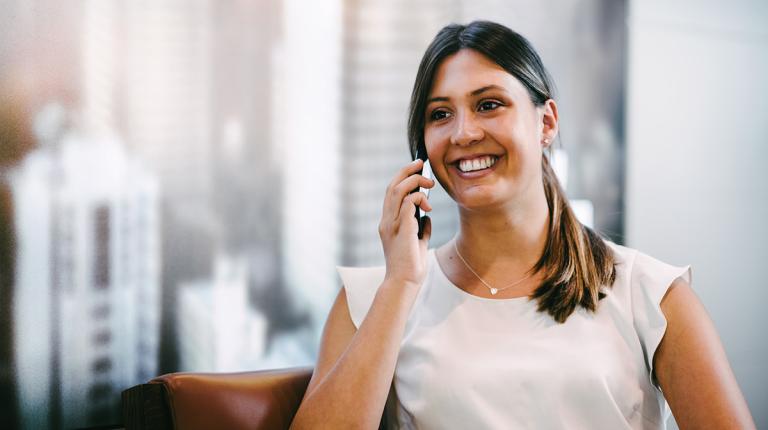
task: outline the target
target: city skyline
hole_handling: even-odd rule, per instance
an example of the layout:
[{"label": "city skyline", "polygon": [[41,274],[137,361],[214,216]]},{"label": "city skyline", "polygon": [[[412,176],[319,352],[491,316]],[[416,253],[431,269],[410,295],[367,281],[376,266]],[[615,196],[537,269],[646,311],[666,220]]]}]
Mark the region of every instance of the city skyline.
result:
[{"label": "city skyline", "polygon": [[[421,2],[340,1],[314,6],[298,0],[225,3],[197,0],[182,7],[172,0],[142,4],[113,0],[78,0],[65,7],[50,0],[5,0],[22,19],[7,22],[20,34],[35,35],[24,48],[0,48],[0,64],[29,73],[30,89],[48,88],[32,99],[29,118],[38,147],[2,177],[12,183],[17,263],[12,295],[12,395],[19,408],[14,420],[21,428],[82,426],[119,422],[119,391],[163,373],[178,371],[228,371],[312,364],[328,310],[341,287],[335,265],[382,265],[383,255],[377,229],[384,190],[395,171],[409,161],[405,128],[411,86],[424,48],[443,24],[494,15],[504,24],[525,28],[549,58],[568,48],[521,19],[520,9],[537,17],[535,7],[518,2],[505,12],[490,14],[495,2]],[[563,105],[598,124],[603,147],[592,163],[616,163],[622,127],[603,115],[606,106],[586,107],[567,101]],[[621,199],[617,196],[593,203],[583,167],[564,165],[576,198],[593,211],[596,227],[620,228],[608,221]],[[432,195],[435,247],[450,239],[459,225],[454,203],[440,188]],[[576,61],[570,57],[553,68],[563,79],[563,94],[569,94],[584,71],[570,72]],[[580,137],[567,140],[568,160],[583,158]],[[14,49],[42,54],[15,63]],[[600,1],[583,1],[583,14],[595,14]],[[587,135],[591,129],[573,124],[568,127],[573,136]],[[572,8],[556,18],[568,22]],[[50,25],[52,35],[35,34]],[[624,37],[614,27],[609,37]],[[589,46],[590,38],[574,41]]]}]

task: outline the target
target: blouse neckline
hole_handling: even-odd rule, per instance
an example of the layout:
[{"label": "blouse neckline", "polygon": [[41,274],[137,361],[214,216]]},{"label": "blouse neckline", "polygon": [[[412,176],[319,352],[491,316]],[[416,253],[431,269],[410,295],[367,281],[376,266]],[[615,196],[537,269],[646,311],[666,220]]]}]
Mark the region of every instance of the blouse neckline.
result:
[{"label": "blouse neckline", "polygon": [[443,270],[436,256],[436,247],[429,250],[431,262],[433,265],[433,270],[441,280],[440,284],[444,284],[448,286],[448,290],[452,290],[456,294],[476,301],[485,302],[517,303],[525,304],[533,300],[530,300],[529,296],[524,296],[505,298],[490,298],[477,296],[468,292],[454,284],[447,276]]}]

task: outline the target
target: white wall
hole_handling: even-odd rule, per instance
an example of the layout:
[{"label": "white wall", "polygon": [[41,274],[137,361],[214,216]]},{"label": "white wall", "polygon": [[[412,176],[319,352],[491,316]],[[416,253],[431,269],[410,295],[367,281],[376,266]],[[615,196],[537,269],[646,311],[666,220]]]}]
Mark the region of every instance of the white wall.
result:
[{"label": "white wall", "polygon": [[626,228],[626,243],[673,264],[693,266],[693,287],[714,320],[743,393],[747,399],[758,428],[768,428],[768,371],[764,368],[768,360],[768,312],[763,311],[768,298],[768,282],[763,274],[768,256],[768,117],[768,29],[768,2],[761,0],[702,1],[690,0],[671,1],[647,0],[630,2],[628,74]]}]

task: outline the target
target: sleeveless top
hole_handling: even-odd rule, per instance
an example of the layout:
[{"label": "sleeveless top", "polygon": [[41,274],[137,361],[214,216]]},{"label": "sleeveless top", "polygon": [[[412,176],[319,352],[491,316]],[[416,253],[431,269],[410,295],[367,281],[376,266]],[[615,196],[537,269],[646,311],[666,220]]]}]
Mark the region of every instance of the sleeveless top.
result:
[{"label": "sleeveless top", "polygon": [[[665,429],[670,412],[653,373],[653,356],[665,332],[666,320],[660,308],[660,302],[671,283],[679,276],[691,283],[691,266],[677,267],[664,263],[638,251],[606,241],[616,257],[616,278],[612,288],[602,288],[606,294],[593,314],[578,306],[564,324],[556,323],[548,313],[536,311],[537,301],[526,298],[491,299],[475,296],[460,289],[447,278],[437,262],[434,249],[429,250],[427,275],[414,303],[405,327],[385,415],[391,429]],[[359,328],[385,275],[385,266],[362,268],[337,267],[345,289],[351,317],[355,326]]]}]

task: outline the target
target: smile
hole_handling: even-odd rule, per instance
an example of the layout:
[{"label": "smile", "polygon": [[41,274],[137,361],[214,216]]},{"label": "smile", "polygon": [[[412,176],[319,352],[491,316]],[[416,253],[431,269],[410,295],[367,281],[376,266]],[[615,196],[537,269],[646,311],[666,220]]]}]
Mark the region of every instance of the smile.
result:
[{"label": "smile", "polygon": [[480,157],[470,160],[459,160],[458,167],[460,171],[465,173],[487,169],[491,167],[495,164],[498,159],[498,157],[491,155]]}]

